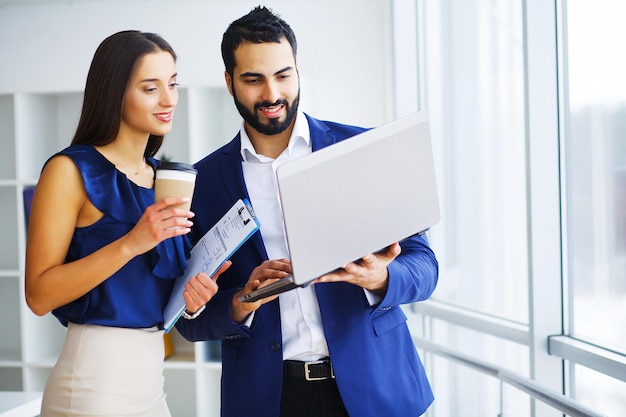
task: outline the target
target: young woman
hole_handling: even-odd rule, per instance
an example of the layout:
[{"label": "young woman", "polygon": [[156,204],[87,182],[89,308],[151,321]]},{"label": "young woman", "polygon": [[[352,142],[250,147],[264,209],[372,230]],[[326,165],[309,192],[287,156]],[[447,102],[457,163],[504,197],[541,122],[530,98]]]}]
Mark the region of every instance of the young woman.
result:
[{"label": "young woman", "polygon": [[[26,301],[35,314],[44,315],[51,311],[68,329],[63,349],[44,391],[41,416],[170,416],[163,391],[163,311],[176,278],[183,273],[189,248],[186,234],[190,231],[192,212],[172,206],[186,202],[181,198],[168,198],[155,203],[153,185],[157,160],[153,158],[171,127],[178,96],[175,52],[167,42],[156,34],[133,31],[124,31],[112,35],[103,41],[95,52],[87,78],[82,113],[71,146],[50,158],[43,168],[33,200],[26,251]],[[212,279],[203,273],[191,279],[184,295],[189,314],[198,311],[217,291],[216,276]]]}]

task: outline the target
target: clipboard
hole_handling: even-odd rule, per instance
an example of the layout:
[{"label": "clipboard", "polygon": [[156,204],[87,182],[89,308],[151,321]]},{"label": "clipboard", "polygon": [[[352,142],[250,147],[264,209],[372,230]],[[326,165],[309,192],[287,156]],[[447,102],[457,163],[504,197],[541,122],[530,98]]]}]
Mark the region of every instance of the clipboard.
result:
[{"label": "clipboard", "polygon": [[231,257],[233,253],[259,229],[260,225],[253,211],[248,199],[239,199],[227,212],[197,243],[191,250],[187,267],[184,274],[177,278],[168,302],[164,310],[164,327],[165,333],[169,333],[186,308],[186,304],[183,296],[185,285],[191,277],[203,272],[211,276]]}]

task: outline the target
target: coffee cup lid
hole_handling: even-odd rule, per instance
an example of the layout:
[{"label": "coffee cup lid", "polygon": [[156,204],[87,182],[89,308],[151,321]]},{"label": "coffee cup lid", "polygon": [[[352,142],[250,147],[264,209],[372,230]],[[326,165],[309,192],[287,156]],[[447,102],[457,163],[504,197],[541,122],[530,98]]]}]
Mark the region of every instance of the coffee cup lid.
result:
[{"label": "coffee cup lid", "polygon": [[159,165],[157,166],[156,170],[167,170],[184,171],[191,172],[197,174],[197,170],[193,166],[193,165],[181,162],[161,161]]}]

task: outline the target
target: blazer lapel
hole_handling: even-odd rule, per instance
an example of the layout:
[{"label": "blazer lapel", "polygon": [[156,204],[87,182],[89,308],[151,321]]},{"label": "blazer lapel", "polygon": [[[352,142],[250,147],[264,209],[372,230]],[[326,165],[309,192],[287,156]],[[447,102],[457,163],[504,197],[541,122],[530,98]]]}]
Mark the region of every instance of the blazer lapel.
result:
[{"label": "blazer lapel", "polygon": [[312,145],[312,151],[314,152],[325,147],[335,143],[336,139],[335,135],[331,132],[329,127],[322,121],[313,118],[305,114],[309,125],[310,136]]}]

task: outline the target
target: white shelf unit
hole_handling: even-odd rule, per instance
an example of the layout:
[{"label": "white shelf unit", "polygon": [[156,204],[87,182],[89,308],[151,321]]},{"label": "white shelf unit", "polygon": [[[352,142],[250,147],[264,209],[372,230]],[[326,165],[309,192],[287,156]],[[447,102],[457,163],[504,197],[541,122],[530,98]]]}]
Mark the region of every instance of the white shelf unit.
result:
[{"label": "white shelf unit", "polygon": [[[45,161],[56,152],[69,145],[79,118],[82,102],[82,92],[71,91],[54,93],[24,93],[0,94],[0,230],[0,316],[5,318],[0,322],[0,391],[42,391],[52,368],[61,350],[66,329],[50,314],[39,318],[29,310],[24,299],[24,265],[26,234],[23,194],[25,188],[34,186]],[[176,161],[193,163],[231,139],[240,126],[240,118],[225,87],[182,87],[172,130],[156,157],[164,155]],[[175,353],[165,361],[165,387],[169,405],[174,417],[205,416],[219,416],[220,357],[219,342],[188,343],[173,329]]]}]

